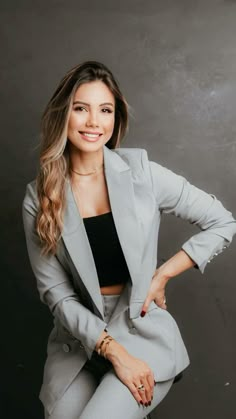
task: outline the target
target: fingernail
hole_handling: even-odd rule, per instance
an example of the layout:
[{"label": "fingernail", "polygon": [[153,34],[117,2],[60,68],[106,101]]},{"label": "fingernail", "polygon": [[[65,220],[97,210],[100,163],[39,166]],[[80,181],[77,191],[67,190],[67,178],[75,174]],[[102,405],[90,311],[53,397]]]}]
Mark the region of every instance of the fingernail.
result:
[{"label": "fingernail", "polygon": [[140,317],[144,317],[146,313],[144,310],[142,310],[140,315],[142,316]]},{"label": "fingernail", "polygon": [[149,401],[148,403],[149,407],[151,405],[151,401]]},{"label": "fingernail", "polygon": [[141,399],[139,403],[142,405],[143,405],[143,401]]},{"label": "fingernail", "polygon": [[145,403],[145,407],[148,407],[148,403]]}]

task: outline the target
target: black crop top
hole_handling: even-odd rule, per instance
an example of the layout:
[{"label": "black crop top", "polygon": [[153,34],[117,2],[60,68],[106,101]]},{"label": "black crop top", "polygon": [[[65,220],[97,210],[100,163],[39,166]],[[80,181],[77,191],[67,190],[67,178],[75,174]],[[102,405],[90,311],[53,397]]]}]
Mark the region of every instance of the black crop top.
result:
[{"label": "black crop top", "polygon": [[94,259],[99,281],[100,287],[118,284],[125,283],[129,280],[130,276],[126,262],[121,248],[113,219],[112,212],[111,212],[91,217],[83,218],[84,224],[90,244]]}]

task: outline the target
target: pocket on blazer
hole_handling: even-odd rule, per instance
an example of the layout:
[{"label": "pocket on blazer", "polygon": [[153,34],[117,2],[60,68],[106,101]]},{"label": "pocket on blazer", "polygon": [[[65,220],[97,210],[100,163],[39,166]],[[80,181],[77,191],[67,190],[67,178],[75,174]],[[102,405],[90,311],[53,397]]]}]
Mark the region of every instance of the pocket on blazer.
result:
[{"label": "pocket on blazer", "polygon": [[137,312],[135,317],[129,319],[129,326],[133,331],[136,330],[136,334],[137,333],[144,337],[149,339],[154,337],[156,333],[155,326],[150,319],[150,315],[154,310],[158,312],[159,309],[154,302],[151,303],[145,316],[141,318],[141,310],[143,303],[144,302],[138,302],[136,303],[140,306]]},{"label": "pocket on blazer", "polygon": [[153,310],[162,310],[159,306],[158,307],[154,301],[153,300],[150,304],[147,312],[145,316],[143,317],[141,317],[141,312],[143,305],[144,301],[140,300],[137,300],[132,303],[132,307],[130,307],[130,318],[133,319],[140,319],[138,318],[144,319],[147,315],[149,313]]},{"label": "pocket on blazer", "polygon": [[148,310],[144,317],[142,317],[139,315],[129,320],[131,321],[132,327],[136,329],[139,334],[147,338],[153,338],[161,335],[165,339],[173,339],[173,325],[174,327],[173,320],[174,320],[168,311],[163,309],[157,305],[153,300],[149,306]]}]

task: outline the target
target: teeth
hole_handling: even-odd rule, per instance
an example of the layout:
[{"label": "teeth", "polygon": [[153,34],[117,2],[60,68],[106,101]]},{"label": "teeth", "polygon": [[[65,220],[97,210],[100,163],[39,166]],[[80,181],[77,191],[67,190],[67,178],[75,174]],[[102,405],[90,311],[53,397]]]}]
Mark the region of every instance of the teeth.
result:
[{"label": "teeth", "polygon": [[95,134],[87,133],[83,132],[82,134],[85,136],[93,138],[95,138],[99,136],[99,134]]}]

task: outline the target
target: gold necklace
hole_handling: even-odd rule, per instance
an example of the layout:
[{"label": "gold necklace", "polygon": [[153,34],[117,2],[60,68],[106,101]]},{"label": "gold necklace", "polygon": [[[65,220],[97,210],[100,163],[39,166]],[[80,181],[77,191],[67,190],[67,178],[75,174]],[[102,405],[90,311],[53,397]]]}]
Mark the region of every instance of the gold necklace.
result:
[{"label": "gold necklace", "polygon": [[97,173],[103,168],[104,164],[103,163],[100,167],[91,172],[87,173],[81,173],[71,168],[71,171],[81,176],[87,176]]}]

